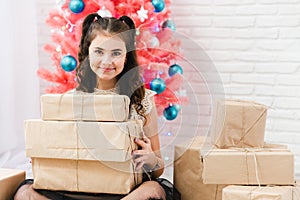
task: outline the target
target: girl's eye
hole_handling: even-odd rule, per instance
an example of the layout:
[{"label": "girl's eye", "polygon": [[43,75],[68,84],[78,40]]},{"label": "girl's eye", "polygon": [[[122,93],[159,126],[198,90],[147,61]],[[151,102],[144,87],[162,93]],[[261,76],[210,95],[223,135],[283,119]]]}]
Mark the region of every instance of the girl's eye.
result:
[{"label": "girl's eye", "polygon": [[121,54],[121,52],[117,51],[116,51],[112,53],[112,56],[120,56]]},{"label": "girl's eye", "polygon": [[99,50],[95,50],[95,53],[98,55],[103,55],[103,51]]}]

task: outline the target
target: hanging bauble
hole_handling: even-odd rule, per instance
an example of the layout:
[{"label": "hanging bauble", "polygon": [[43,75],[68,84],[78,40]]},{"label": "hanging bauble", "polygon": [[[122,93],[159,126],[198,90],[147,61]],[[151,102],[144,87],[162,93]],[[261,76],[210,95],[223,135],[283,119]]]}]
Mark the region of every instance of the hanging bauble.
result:
[{"label": "hanging bauble", "polygon": [[154,91],[158,94],[162,93],[166,88],[166,84],[164,80],[160,78],[157,78],[153,79],[150,83],[150,89]]},{"label": "hanging bauble", "polygon": [[97,11],[98,15],[100,15],[102,17],[112,17],[112,13],[108,10],[104,7],[106,6],[102,6],[102,8],[101,9]]},{"label": "hanging bauble", "polygon": [[162,28],[165,29],[165,28],[169,28],[173,31],[175,32],[176,30],[176,25],[173,20],[167,19],[169,20],[167,20],[162,24]]},{"label": "hanging bauble", "polygon": [[170,66],[168,72],[169,76],[172,76],[178,73],[183,74],[183,71],[181,66],[177,64],[174,64]]},{"label": "hanging bauble", "polygon": [[165,8],[165,4],[164,0],[152,0],[152,5],[153,5],[155,9],[154,12],[160,12]]},{"label": "hanging bauble", "polygon": [[81,13],[84,9],[85,6],[83,1],[81,0],[71,0],[68,5],[70,10],[74,13],[76,14]]},{"label": "hanging bauble", "polygon": [[77,62],[75,58],[73,56],[69,55],[65,56],[61,59],[60,64],[63,69],[68,72],[69,72],[73,71],[76,67],[77,66]]},{"label": "hanging bauble", "polygon": [[168,107],[164,109],[163,113],[164,117],[168,120],[173,120],[177,117],[178,113],[177,109],[174,107],[176,106],[170,105]]}]

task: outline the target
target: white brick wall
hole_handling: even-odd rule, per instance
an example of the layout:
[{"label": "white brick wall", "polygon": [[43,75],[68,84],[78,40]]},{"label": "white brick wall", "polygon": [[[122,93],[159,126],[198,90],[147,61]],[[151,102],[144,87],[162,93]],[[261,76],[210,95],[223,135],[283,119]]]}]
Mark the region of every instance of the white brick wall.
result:
[{"label": "white brick wall", "polygon": [[[247,0],[243,1],[229,0],[217,0],[188,2],[184,0],[177,0],[172,3],[173,18],[178,27],[177,31],[181,31],[197,42],[211,58],[219,73],[222,79],[225,91],[226,97],[231,98],[238,98],[258,101],[270,106],[267,123],[266,134],[266,140],[272,142],[288,144],[296,156],[296,173],[298,180],[300,176],[300,128],[299,124],[300,110],[300,58],[299,54],[300,50],[300,0]],[[197,24],[197,20],[201,21]]]},{"label": "white brick wall", "polygon": [[[270,106],[266,131],[266,141],[287,144],[296,156],[296,175],[300,180],[300,126],[298,121],[300,116],[300,0],[181,0],[177,0],[172,2],[173,19],[177,26],[177,32],[197,43],[198,48],[187,45],[190,49],[185,50],[190,58],[196,58],[191,61],[202,66],[209,65],[215,66],[224,86],[226,97],[253,100]],[[190,64],[183,65],[186,81],[194,91],[195,96],[191,96],[190,104],[184,112],[189,119],[180,118],[173,122],[167,122],[161,121],[162,133],[170,131],[175,135],[161,138],[166,160],[172,158],[171,143],[177,142],[195,134],[198,120],[200,120],[197,134],[202,134],[206,132],[205,126],[209,125],[210,101],[207,88],[204,84],[206,79],[195,73],[198,66],[194,69]],[[54,8],[56,1],[37,1],[37,13],[39,17],[39,44],[40,66],[51,66],[51,61],[42,48],[44,44],[50,41],[50,28],[44,25],[44,21],[50,9]],[[172,179],[171,167],[164,175]],[[47,83],[41,82],[41,92]],[[200,72],[204,73],[205,69],[201,67]],[[178,130],[182,132],[177,136]],[[197,107],[197,102],[202,105]],[[207,78],[212,79],[211,75]]]}]

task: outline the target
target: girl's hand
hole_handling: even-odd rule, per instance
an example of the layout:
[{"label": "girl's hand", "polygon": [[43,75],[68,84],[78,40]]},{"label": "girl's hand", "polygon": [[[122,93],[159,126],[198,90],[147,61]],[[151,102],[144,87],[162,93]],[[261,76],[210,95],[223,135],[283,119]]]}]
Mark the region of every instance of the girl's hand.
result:
[{"label": "girl's hand", "polygon": [[149,138],[145,137],[142,139],[135,138],[134,141],[140,148],[138,149],[140,150],[134,150],[132,153],[133,162],[136,164],[136,169],[137,171],[141,169],[144,166],[147,171],[149,171],[155,168],[157,164],[158,160],[157,156],[156,156],[151,147],[151,142]]}]

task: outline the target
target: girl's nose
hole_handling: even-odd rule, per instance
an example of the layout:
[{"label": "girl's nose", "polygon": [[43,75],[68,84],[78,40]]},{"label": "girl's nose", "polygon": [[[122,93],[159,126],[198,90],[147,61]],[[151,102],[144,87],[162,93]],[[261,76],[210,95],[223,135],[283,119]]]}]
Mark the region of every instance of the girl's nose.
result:
[{"label": "girl's nose", "polygon": [[112,64],[112,59],[110,55],[104,55],[102,61],[103,64]]}]

